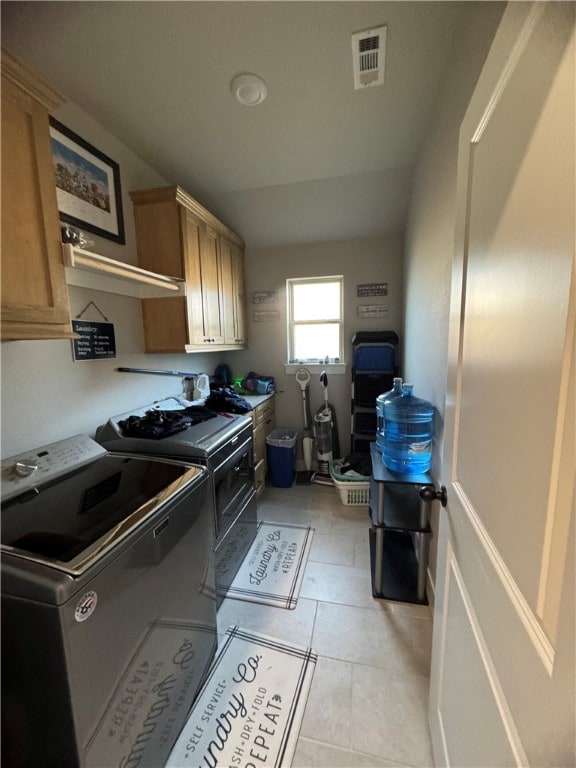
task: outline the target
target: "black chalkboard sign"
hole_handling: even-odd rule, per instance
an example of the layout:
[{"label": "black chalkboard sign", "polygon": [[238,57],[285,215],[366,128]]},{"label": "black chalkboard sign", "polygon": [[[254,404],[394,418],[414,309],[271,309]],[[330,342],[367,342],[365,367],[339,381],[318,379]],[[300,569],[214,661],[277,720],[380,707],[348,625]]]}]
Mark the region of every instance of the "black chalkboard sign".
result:
[{"label": "black chalkboard sign", "polygon": [[116,358],[116,345],[113,323],[72,320],[72,326],[74,331],[80,335],[80,339],[73,339],[73,353],[75,361],[92,360],[112,358]]}]

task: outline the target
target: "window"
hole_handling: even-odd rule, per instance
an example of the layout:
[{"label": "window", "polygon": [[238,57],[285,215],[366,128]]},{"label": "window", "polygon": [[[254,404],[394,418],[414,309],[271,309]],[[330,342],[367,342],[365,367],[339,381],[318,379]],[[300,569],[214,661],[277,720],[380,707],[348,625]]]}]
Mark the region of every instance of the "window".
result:
[{"label": "window", "polygon": [[343,276],[324,277],[287,280],[288,320],[288,363],[320,362],[343,363]]}]

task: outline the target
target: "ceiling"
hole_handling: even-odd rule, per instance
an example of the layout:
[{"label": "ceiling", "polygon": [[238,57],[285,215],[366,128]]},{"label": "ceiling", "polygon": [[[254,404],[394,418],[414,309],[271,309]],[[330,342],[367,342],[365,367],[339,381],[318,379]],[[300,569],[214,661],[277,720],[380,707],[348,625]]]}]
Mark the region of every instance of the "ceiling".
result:
[{"label": "ceiling", "polygon": [[[2,2],[2,43],[72,101],[76,103],[171,183],[179,184],[245,238],[248,247],[381,236],[403,232],[409,201],[412,172],[445,69],[459,18],[475,4],[464,2],[339,2],[283,0],[210,2],[93,2]],[[386,24],[387,28],[386,71],[384,85],[354,91],[351,34]],[[244,107],[233,98],[228,85],[235,75],[248,72],[258,74],[266,83],[269,97],[258,107]]]}]

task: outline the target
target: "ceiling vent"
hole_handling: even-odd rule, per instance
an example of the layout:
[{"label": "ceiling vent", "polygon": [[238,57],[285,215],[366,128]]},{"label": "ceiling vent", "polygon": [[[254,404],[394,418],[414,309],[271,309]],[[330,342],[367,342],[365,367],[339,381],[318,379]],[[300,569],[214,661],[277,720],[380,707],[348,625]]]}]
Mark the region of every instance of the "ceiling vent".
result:
[{"label": "ceiling vent", "polygon": [[369,30],[353,34],[352,41],[354,76],[354,86],[356,90],[384,84],[384,76],[387,26],[382,26]]}]

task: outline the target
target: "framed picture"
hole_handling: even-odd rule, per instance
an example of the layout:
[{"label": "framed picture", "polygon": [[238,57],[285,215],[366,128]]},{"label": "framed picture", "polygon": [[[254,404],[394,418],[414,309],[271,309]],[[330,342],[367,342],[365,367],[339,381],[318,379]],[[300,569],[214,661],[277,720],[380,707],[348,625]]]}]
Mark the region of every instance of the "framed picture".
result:
[{"label": "framed picture", "polygon": [[62,221],[119,243],[125,244],[119,165],[55,119],[50,116],[50,133],[59,213]]}]

